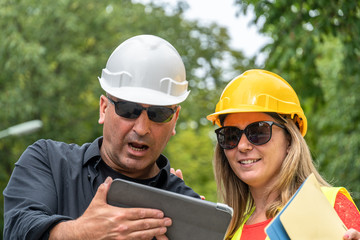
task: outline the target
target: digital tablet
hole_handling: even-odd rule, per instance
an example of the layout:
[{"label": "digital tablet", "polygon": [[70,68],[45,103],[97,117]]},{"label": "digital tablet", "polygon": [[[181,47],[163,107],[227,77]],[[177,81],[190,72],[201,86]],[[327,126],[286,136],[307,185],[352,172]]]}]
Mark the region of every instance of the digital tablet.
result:
[{"label": "digital tablet", "polygon": [[166,235],[170,240],[187,240],[191,239],[204,240],[220,240],[224,239],[225,234],[232,217],[233,209],[225,204],[216,203],[187,196],[164,190],[153,187],[132,182],[120,179],[114,179],[108,193],[107,198],[108,204],[119,207],[152,208],[162,210],[166,216],[172,218],[172,226],[168,227]]}]

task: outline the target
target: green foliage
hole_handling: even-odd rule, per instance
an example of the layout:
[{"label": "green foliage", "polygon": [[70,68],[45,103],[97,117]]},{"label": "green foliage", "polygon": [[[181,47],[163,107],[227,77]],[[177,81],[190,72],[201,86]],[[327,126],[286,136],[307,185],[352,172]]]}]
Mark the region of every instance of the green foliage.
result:
[{"label": "green foliage", "polygon": [[360,97],[360,71],[358,65],[360,57],[360,6],[358,1],[337,1],[331,0],[303,1],[277,0],[273,1],[261,0],[235,0],[239,7],[239,11],[245,12],[249,9],[254,9],[256,16],[253,23],[260,25],[260,31],[273,39],[272,43],[264,47],[263,51],[269,55],[264,67],[278,73],[290,82],[298,94],[309,122],[308,133],[306,137],[321,172],[325,177],[336,185],[344,186],[354,192],[353,196],[358,206],[360,205],[360,173],[359,169],[360,159],[359,155],[360,143],[360,111],[359,107]]},{"label": "green foliage", "polygon": [[[359,100],[358,93],[360,89],[360,81],[359,76],[346,79],[342,78],[345,66],[342,64],[345,59],[344,46],[339,38],[329,37],[324,40],[323,44],[318,46],[318,52],[322,54],[316,61],[319,74],[319,82],[323,89],[325,103],[324,107],[314,116],[314,120],[317,121],[318,143],[316,147],[318,154],[318,160],[320,165],[320,169],[324,171],[326,175],[333,179],[334,184],[338,184],[348,186],[350,190],[354,192],[354,196],[359,202],[360,196],[360,188],[357,183],[360,181],[359,169],[360,165],[359,149],[360,145],[360,120],[359,116],[360,112],[358,109]],[[330,116],[325,118],[322,116]]]},{"label": "green foliage", "polygon": [[[0,140],[0,191],[4,189],[17,159],[29,144],[40,138],[50,138],[56,140],[81,144],[91,141],[102,134],[102,128],[97,124],[99,95],[103,94],[96,76],[100,75],[110,54],[119,43],[132,36],[140,34],[153,34],[164,38],[174,45],[182,56],[187,70],[187,78],[190,83],[191,97],[183,104],[179,124],[178,134],[173,141],[174,148],[169,148],[167,155],[174,166],[182,168],[187,183],[209,199],[215,200],[215,184],[213,179],[211,163],[213,147],[208,138],[208,125],[203,117],[213,111],[216,99],[220,93],[212,90],[223,87],[223,65],[225,58],[238,65],[235,70],[245,66],[237,64],[244,62],[242,53],[229,48],[229,37],[226,30],[214,24],[203,28],[195,21],[185,21],[182,14],[188,6],[182,1],[169,15],[164,9],[168,6],[134,4],[129,0],[117,0],[90,1],[80,0],[39,1],[1,0],[0,5],[0,87],[1,91],[0,100],[0,130],[34,119],[42,119],[44,126],[39,132],[21,137],[8,137]],[[182,138],[191,138],[196,145],[201,143],[201,151]],[[3,198],[1,197],[0,215],[3,215]],[[226,71],[234,71],[230,63]],[[198,126],[196,131],[189,126]],[[190,164],[183,165],[182,161]]]},{"label": "green foliage", "polygon": [[210,137],[215,137],[212,126],[210,127],[206,127],[195,129],[188,128],[181,131],[171,139],[164,153],[167,155],[172,156],[173,160],[172,167],[182,170],[185,182],[201,195],[205,196],[207,200],[216,202],[217,198],[216,185],[214,178],[212,167],[212,161],[214,145]]},{"label": "green foliage", "polygon": [[[91,141],[102,134],[101,126],[97,125],[99,96],[102,92],[97,79],[110,54],[119,43],[132,36],[140,34],[153,34],[165,38],[175,46],[184,60],[191,92],[189,98],[182,105],[181,113],[177,126],[177,133],[164,151],[174,167],[182,169],[185,181],[208,200],[216,201],[216,185],[213,178],[212,161],[214,145],[213,127],[204,117],[214,111],[215,105],[227,81],[247,69],[256,67],[253,59],[245,59],[241,52],[229,48],[229,37],[226,30],[214,24],[203,28],[195,21],[185,21],[182,14],[187,8],[186,2],[182,1],[169,13],[164,10],[167,6],[134,4],[129,0],[112,1],[108,0],[91,2],[83,0],[36,1],[2,0],[0,4],[0,87],[1,91],[0,100],[0,130],[33,119],[41,119],[44,124],[42,130],[34,134],[21,137],[8,137],[0,140],[0,191],[4,189],[16,161],[28,145],[41,137],[80,144]],[[235,0],[240,10],[245,12],[252,7],[256,15],[254,22],[258,24],[262,33],[272,38],[273,42],[261,50],[268,55],[264,68],[278,73],[290,82],[298,94],[309,121],[309,130],[306,137],[322,174],[337,185],[343,185],[353,192],[358,205],[360,201],[360,161],[359,157],[360,141],[360,112],[359,107],[360,73],[357,64],[360,58],[359,42],[360,10],[356,1],[295,1]],[[3,214],[3,198],[1,198],[0,214]]]}]

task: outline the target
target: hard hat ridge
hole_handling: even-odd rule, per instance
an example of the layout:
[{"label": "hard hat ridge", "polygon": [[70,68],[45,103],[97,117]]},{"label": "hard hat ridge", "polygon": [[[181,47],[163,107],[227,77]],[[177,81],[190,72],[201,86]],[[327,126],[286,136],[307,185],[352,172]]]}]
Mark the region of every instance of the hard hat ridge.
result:
[{"label": "hard hat ridge", "polygon": [[170,43],[163,39],[152,35],[140,35],[131,38],[120,44],[114,51],[109,58],[105,68],[102,72],[101,78],[98,78],[103,89],[110,94],[118,98],[135,102],[153,105],[172,105],[177,104],[185,100],[190,92],[187,91],[188,85],[186,78],[185,67],[181,58],[177,51]]}]

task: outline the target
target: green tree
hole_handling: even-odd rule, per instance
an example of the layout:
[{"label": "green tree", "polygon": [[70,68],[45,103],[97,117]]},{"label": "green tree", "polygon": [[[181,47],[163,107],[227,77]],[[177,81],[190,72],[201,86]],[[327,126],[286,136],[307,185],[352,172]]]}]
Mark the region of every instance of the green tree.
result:
[{"label": "green tree", "polygon": [[174,160],[172,166],[176,169],[181,169],[184,177],[184,181],[189,185],[197,192],[201,195],[205,196],[206,200],[212,201],[216,202],[217,198],[216,186],[212,169],[212,163],[214,144],[213,137],[215,137],[212,126],[208,127],[195,128],[187,128],[182,130],[171,139],[165,151],[166,156],[172,156]]},{"label": "green tree", "polygon": [[253,9],[256,16],[253,23],[258,25],[262,33],[272,38],[273,42],[261,49],[268,57],[265,63],[265,68],[278,73],[290,82],[299,96],[309,121],[308,133],[306,137],[321,172],[325,177],[336,185],[342,185],[354,192],[353,196],[358,206],[360,205],[360,174],[359,167],[360,159],[359,155],[360,143],[360,109],[358,108],[360,100],[360,71],[358,67],[358,62],[360,58],[360,6],[358,1],[336,1],[332,0],[304,1],[277,0],[273,1],[261,0],[235,0],[241,13]]},{"label": "green tree", "polygon": [[[99,95],[103,94],[97,79],[110,54],[119,43],[132,36],[140,34],[154,34],[168,40],[177,48],[185,63],[192,96],[183,104],[179,121],[178,136],[172,140],[173,150],[170,146],[166,151],[174,167],[181,167],[186,174],[185,178],[190,186],[194,185],[201,194],[209,195],[208,199],[214,200],[215,185],[213,181],[211,163],[213,147],[208,138],[209,125],[204,121],[204,117],[214,109],[215,98],[220,94],[216,89],[223,86],[223,62],[230,61],[228,71],[235,71],[244,66],[238,64],[244,62],[242,53],[229,48],[229,37],[225,29],[214,24],[203,28],[195,21],[187,21],[183,19],[183,13],[187,8],[186,2],[181,2],[169,13],[164,10],[166,6],[134,4],[129,0],[112,1],[108,0],[101,1],[69,0],[52,1],[48,0],[40,1],[1,0],[0,5],[0,87],[1,91],[0,100],[0,129],[4,129],[13,125],[33,119],[41,119],[44,124],[42,130],[34,134],[21,137],[10,137],[0,140],[0,186],[2,192],[6,185],[15,163],[27,146],[39,138],[50,138],[56,140],[81,144],[92,140],[102,134],[102,128],[97,124]],[[195,146],[201,147],[201,151],[188,143],[187,138],[195,142]],[[3,198],[1,197],[0,215],[3,215]],[[237,63],[237,69],[232,68],[232,63]]]}]

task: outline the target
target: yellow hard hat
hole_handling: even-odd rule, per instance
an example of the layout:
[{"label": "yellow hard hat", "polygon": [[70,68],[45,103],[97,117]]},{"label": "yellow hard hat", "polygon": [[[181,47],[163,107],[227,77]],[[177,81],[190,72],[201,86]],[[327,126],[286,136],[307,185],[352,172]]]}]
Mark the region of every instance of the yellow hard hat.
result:
[{"label": "yellow hard hat", "polygon": [[219,115],[242,112],[274,112],[283,115],[289,115],[298,126],[302,135],[305,136],[307,129],[307,120],[296,93],[290,85],[282,78],[276,74],[265,70],[255,69],[247,71],[233,79],[225,88],[216,107],[215,113],[208,115],[206,118],[221,127]]}]

